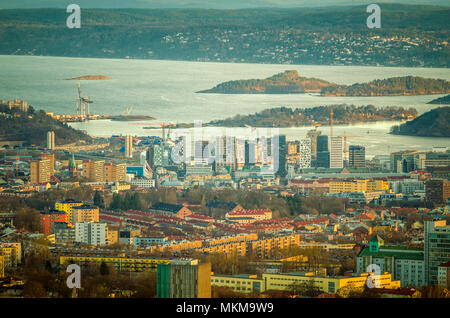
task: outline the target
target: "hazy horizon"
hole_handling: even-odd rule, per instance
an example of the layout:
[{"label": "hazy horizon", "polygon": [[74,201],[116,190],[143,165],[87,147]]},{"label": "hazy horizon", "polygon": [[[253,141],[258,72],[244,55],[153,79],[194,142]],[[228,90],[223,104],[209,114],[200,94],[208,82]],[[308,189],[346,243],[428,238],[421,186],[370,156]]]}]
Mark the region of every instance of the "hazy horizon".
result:
[{"label": "hazy horizon", "polygon": [[216,9],[237,9],[263,7],[275,7],[279,8],[302,7],[346,6],[367,5],[373,3],[382,4],[388,3],[392,4],[429,5],[450,6],[450,1],[446,0],[431,0],[427,1],[419,0],[380,0],[376,1],[372,0],[248,0],[244,1],[240,0],[229,0],[225,2],[220,0],[128,0],[124,1],[120,0],[77,0],[76,2],[72,0],[22,0],[18,1],[0,0],[0,9],[15,9],[38,8],[65,8],[70,4],[75,3],[79,5],[83,8],[144,8],[150,9],[163,8],[193,8]]}]

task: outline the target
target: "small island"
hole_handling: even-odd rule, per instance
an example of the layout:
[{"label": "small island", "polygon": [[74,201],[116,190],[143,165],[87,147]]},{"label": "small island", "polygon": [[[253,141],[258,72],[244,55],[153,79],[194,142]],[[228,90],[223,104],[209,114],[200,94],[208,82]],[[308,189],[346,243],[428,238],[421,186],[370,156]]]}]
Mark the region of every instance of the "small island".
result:
[{"label": "small island", "polygon": [[111,78],[106,76],[100,75],[85,75],[87,76],[83,76],[67,79],[65,80],[108,80],[113,78]]},{"label": "small island", "polygon": [[446,105],[450,105],[450,94],[445,96],[444,96],[440,98],[437,98],[427,103],[428,104],[433,104]]},{"label": "small island", "polygon": [[391,129],[391,134],[400,135],[416,136],[427,137],[450,137],[450,127],[449,123],[450,113],[450,106],[446,106],[430,110],[413,120],[398,126],[393,126]]},{"label": "small island", "polygon": [[324,97],[349,96],[355,97],[374,96],[424,95],[439,94],[443,94],[450,93],[450,82],[442,79],[434,79],[412,76],[395,77],[381,80],[376,80],[366,83],[357,83],[350,85],[340,85],[320,79],[301,77],[297,71],[292,70],[280,73],[265,79],[257,79],[230,81],[219,84],[213,88],[196,92],[200,93],[242,94],[290,94],[317,93]]},{"label": "small island", "polygon": [[402,107],[391,106],[379,108],[372,105],[360,106],[343,104],[339,105],[320,106],[309,108],[290,108],[284,107],[267,109],[260,112],[248,115],[237,115],[233,117],[222,120],[210,121],[206,126],[233,127],[264,127],[283,128],[292,127],[313,126],[316,122],[327,126],[330,122],[331,112],[333,109],[333,123],[336,125],[342,125],[363,122],[388,121],[397,120],[406,120],[415,118],[418,115],[416,109],[412,108],[406,109]]},{"label": "small island", "polygon": [[330,86],[336,86],[336,84],[328,82],[324,80],[313,78],[301,77],[296,70],[289,70],[265,79],[256,79],[231,81],[222,83],[211,89],[200,91],[196,93],[211,93],[234,94],[283,94],[306,93],[320,93],[322,88]]}]

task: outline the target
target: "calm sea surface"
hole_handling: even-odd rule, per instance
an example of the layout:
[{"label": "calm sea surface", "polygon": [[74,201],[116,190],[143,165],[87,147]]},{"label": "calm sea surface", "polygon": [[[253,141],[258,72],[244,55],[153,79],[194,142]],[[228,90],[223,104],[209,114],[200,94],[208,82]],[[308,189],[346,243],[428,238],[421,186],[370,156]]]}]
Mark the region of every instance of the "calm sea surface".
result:
[{"label": "calm sea surface", "polygon": [[[109,80],[97,81],[81,81],[83,96],[89,96],[94,102],[91,107],[91,113],[116,115],[123,114],[126,108],[132,108],[132,115],[148,115],[158,118],[153,122],[192,122],[196,120],[207,121],[226,118],[238,114],[247,114],[273,107],[309,107],[344,103],[358,105],[392,106],[415,107],[421,114],[438,105],[426,105],[428,101],[444,95],[376,97],[323,97],[306,94],[276,95],[241,95],[197,94],[199,90],[210,88],[224,81],[240,79],[264,78],[286,70],[296,70],[303,76],[314,77],[342,84],[349,84],[397,76],[410,75],[450,80],[450,70],[439,68],[410,68],[376,67],[285,65],[216,63],[145,60],[99,59],[19,56],[0,56],[0,99],[20,98],[26,100],[37,109],[41,109],[59,114],[74,114],[77,95],[77,82],[64,79],[87,75],[103,75],[113,78]],[[404,149],[430,149],[434,146],[450,146],[450,138],[433,138],[394,136],[387,134],[391,126],[399,123],[391,122],[383,122],[334,127],[334,135],[340,135],[345,131],[347,135],[362,136],[349,139],[349,143],[365,145],[369,156]],[[70,124],[74,127],[85,130],[95,136],[109,136],[113,134],[156,135],[160,134],[160,130],[145,130],[143,125],[134,125],[128,122],[112,122],[107,120]],[[286,133],[289,139],[303,138],[310,127],[280,129],[280,133]],[[320,128],[324,134],[329,134],[329,129],[325,126]]]}]

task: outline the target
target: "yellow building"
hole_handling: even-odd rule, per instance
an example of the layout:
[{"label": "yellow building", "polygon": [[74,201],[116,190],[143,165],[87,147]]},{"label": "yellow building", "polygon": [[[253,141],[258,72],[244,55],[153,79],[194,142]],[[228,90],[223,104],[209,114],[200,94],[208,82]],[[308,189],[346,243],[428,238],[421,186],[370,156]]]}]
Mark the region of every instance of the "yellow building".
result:
[{"label": "yellow building", "polygon": [[230,242],[232,243],[227,243],[216,245],[215,245],[205,248],[200,249],[199,252],[210,253],[219,253],[228,254],[230,255],[234,253],[241,256],[245,256],[246,254],[246,242]]},{"label": "yellow building", "polygon": [[211,239],[206,241],[206,242],[209,246],[218,245],[226,243],[237,242],[244,242],[256,240],[258,239],[258,235],[255,233],[251,233],[253,234],[245,234],[241,235],[231,236],[215,239]]},{"label": "yellow building", "polygon": [[359,192],[372,192],[389,190],[389,186],[388,182],[383,180],[365,179],[356,179],[352,180],[335,180],[329,182],[329,193],[337,193],[348,192],[352,193]]},{"label": "yellow building", "polygon": [[1,254],[4,258],[4,264],[5,268],[7,268],[16,267],[18,264],[17,249],[14,247],[2,247],[4,246],[0,247],[0,256]]},{"label": "yellow building", "polygon": [[158,264],[166,264],[170,263],[170,259],[155,259],[151,258],[131,257],[105,256],[60,256],[60,265],[75,264],[81,266],[93,264],[101,265],[102,261],[108,265],[112,266],[113,269],[117,271],[128,271],[139,272],[148,271],[155,272]]},{"label": "yellow building", "polygon": [[0,243],[0,247],[11,248],[15,249],[14,250],[14,256],[17,263],[20,264],[22,261],[22,243],[18,242],[3,242],[5,243]]},{"label": "yellow building", "polygon": [[265,291],[265,284],[263,279],[258,279],[257,275],[211,275],[211,287],[218,287],[231,288],[233,291],[243,293],[260,293]]},{"label": "yellow building", "polygon": [[76,206],[82,206],[83,204],[83,202],[70,199],[69,200],[61,201],[55,203],[55,209],[59,211],[63,211],[66,212],[67,216],[67,218],[66,220],[69,225],[72,226],[72,208]]},{"label": "yellow building", "polygon": [[3,278],[5,275],[5,257],[1,255],[0,256],[0,278]]},{"label": "yellow building", "polygon": [[248,247],[248,251],[250,254],[259,258],[270,258],[275,250],[279,250],[287,248],[291,246],[300,246],[300,234],[296,234],[292,235],[275,237],[268,239],[260,240],[249,242]]},{"label": "yellow building", "polygon": [[[266,290],[290,291],[295,286],[300,286],[304,284],[313,282],[314,286],[319,289],[323,293],[337,293],[343,296],[347,296],[349,291],[357,291],[362,290],[366,284],[369,273],[363,273],[359,276],[341,276],[337,277],[325,276],[314,276],[310,274],[300,273],[286,273],[284,274],[263,274],[262,277],[266,285]],[[400,288],[400,280],[392,281],[391,273],[386,273],[378,275],[373,275],[373,282],[375,286],[380,288],[395,289]]]}]

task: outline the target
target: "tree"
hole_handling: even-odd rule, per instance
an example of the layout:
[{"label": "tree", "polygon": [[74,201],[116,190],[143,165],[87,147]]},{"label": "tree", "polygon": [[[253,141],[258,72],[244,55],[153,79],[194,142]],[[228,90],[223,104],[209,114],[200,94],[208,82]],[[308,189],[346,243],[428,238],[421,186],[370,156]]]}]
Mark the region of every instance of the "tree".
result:
[{"label": "tree", "polygon": [[99,191],[96,191],[94,195],[93,200],[94,205],[98,206],[100,208],[104,208],[105,206],[104,200],[102,195],[101,195]]},{"label": "tree", "polygon": [[100,274],[103,276],[108,276],[110,273],[110,271],[108,266],[103,260],[100,266]]},{"label": "tree", "polygon": [[26,298],[43,298],[48,296],[46,291],[41,283],[36,281],[29,281],[25,283],[23,292],[23,296]]}]

